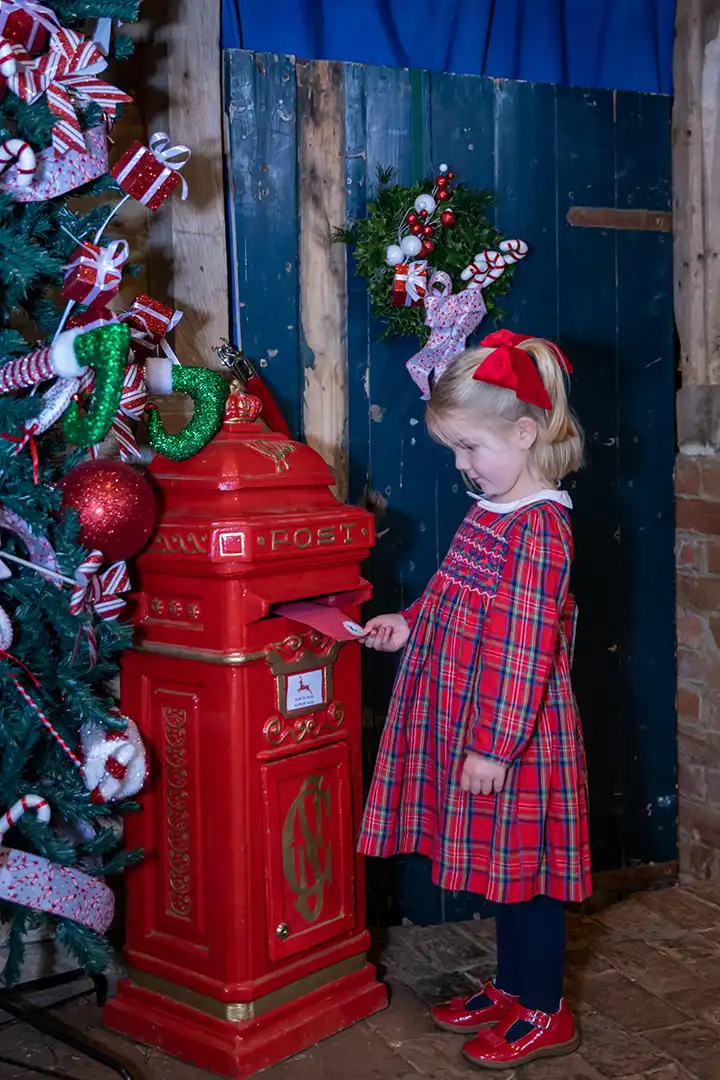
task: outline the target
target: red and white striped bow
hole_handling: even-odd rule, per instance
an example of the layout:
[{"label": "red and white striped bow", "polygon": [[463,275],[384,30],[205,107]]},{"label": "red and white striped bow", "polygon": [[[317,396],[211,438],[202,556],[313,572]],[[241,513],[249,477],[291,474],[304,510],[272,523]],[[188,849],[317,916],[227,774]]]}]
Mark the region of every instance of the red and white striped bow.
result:
[{"label": "red and white striped bow", "polygon": [[[116,620],[125,605],[125,601],[118,595],[129,590],[130,582],[125,561],[116,562],[106,571],[99,573],[105,555],[99,550],[93,550],[76,570],[75,577],[77,583],[72,592],[69,609],[71,614],[78,616],[84,613],[93,611],[103,619],[109,621]],[[78,633],[73,658],[77,655],[83,631],[87,640],[92,667],[97,662],[97,636],[91,623],[87,623]]]},{"label": "red and white striped bow", "polygon": [[84,152],[86,147],[71,95],[99,104],[108,115],[114,116],[118,105],[133,100],[117,88],[97,78],[97,74],[107,68],[107,60],[98,45],[73,31],[62,29],[51,37],[48,53],[33,59],[28,54],[18,55],[19,70],[7,80],[9,88],[27,104],[31,104],[43,93],[47,93],[48,106],[57,119],[52,132],[52,141],[56,154],[60,155],[70,150]]},{"label": "red and white striped bow", "polygon": [[104,572],[99,573],[104,557],[103,552],[94,549],[77,569],[75,575],[76,585],[73,589],[70,602],[70,613],[77,616],[85,611],[94,610],[102,619],[111,621],[117,619],[126,602],[118,594],[127,592],[131,586],[125,561],[117,562]]},{"label": "red and white striped bow", "polygon": [[[118,411],[112,423],[109,434],[113,436],[118,444],[121,460],[125,462],[141,457],[135,434],[127,420],[139,421],[142,417],[147,401],[147,390],[143,367],[137,364],[131,364],[126,368]],[[95,374],[91,369],[84,375],[78,393],[91,393],[94,388]],[[96,444],[90,450],[92,458],[98,458],[100,453],[100,444]]]}]

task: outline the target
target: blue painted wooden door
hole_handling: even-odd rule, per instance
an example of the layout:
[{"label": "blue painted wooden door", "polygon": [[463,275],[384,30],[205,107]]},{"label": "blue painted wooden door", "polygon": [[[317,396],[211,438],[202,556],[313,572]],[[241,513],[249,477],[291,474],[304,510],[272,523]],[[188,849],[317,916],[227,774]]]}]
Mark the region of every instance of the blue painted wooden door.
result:
[{"label": "blue painted wooden door", "polygon": [[[574,363],[573,402],[588,435],[587,466],[569,485],[575,502],[575,588],[581,610],[575,683],[584,722],[590,773],[594,865],[598,871],[676,859],[676,780],[673,478],[675,361],[672,312],[671,235],[661,229],[615,227],[644,222],[621,216],[608,228],[572,225],[567,215],[577,207],[668,212],[670,208],[670,99],[663,96],[600,91],[340,64],[344,97],[347,216],[364,216],[378,166],[394,166],[401,183],[409,183],[447,161],[465,184],[494,190],[498,228],[531,244],[531,254],[519,267],[505,307],[507,327],[559,341]],[[385,344],[369,311],[364,281],[354,275],[349,259],[347,321],[349,368],[348,443],[351,499],[374,505],[380,534],[369,571],[375,590],[374,610],[397,610],[419,594],[438,564],[469,503],[449,454],[431,442],[424,429],[422,403],[403,366],[415,345],[407,339]],[[226,53],[226,91],[238,293],[243,342],[247,354],[260,360],[296,431],[302,431],[303,346],[298,307],[298,203],[296,61],[232,50]],[[424,922],[465,917],[478,906],[473,898],[443,894],[431,885],[425,860],[410,857],[372,868],[370,902],[377,919],[390,914]],[[372,655],[365,666],[365,750],[370,773],[395,672],[392,658]]]}]

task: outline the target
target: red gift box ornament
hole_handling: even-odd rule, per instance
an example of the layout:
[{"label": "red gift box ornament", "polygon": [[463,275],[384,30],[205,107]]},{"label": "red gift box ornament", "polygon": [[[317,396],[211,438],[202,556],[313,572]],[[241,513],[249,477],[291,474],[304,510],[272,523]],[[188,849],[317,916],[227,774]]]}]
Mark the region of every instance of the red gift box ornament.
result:
[{"label": "red gift box ornament", "polygon": [[0,4],[0,35],[20,45],[30,53],[40,51],[45,47],[49,34],[56,33],[61,27],[54,12],[47,7],[32,0],[3,0]]},{"label": "red gift box ornament", "polygon": [[65,270],[65,277],[62,291],[65,298],[91,307],[100,300],[103,307],[118,291],[122,277],[122,266],[129,254],[129,247],[126,240],[115,241],[105,248],[89,243],[83,243],[74,253]]},{"label": "red gift box ornament", "polygon": [[182,144],[168,146],[169,136],[160,131],[151,136],[149,148],[137,141],[132,142],[111,170],[111,174],[125,193],[153,211],[157,210],[176,187],[181,184],[181,198],[186,200],[188,192],[187,184],[180,172],[190,158],[191,150]]},{"label": "red gift box ornament", "polygon": [[127,311],[119,316],[120,321],[127,321],[131,327],[132,349],[138,357],[147,357],[159,354],[160,348],[174,363],[178,361],[166,340],[166,336],[181,320],[183,313],[166,306],[143,293],[136,297]]},{"label": "red gift box ornament", "polygon": [[20,69],[7,79],[7,86],[26,104],[33,104],[43,93],[47,93],[47,105],[56,118],[52,133],[52,143],[57,156],[71,150],[86,151],[86,145],[73,102],[73,96],[79,98],[81,103],[95,102],[110,116],[114,116],[118,105],[133,100],[117,88],[97,78],[97,74],[107,68],[107,60],[96,44],[73,31],[62,29],[52,35],[48,53],[34,59],[27,54],[18,57]]},{"label": "red gift box ornament", "polygon": [[404,307],[421,306],[426,293],[427,283],[427,262],[422,259],[405,264],[400,264],[395,267],[392,301],[394,306]]}]

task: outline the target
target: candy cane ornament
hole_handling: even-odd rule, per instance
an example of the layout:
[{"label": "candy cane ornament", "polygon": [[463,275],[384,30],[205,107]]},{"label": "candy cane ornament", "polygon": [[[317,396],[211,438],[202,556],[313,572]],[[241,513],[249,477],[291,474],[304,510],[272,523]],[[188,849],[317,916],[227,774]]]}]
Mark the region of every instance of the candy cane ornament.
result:
[{"label": "candy cane ornament", "polygon": [[5,37],[0,36],[0,73],[3,77],[8,78],[17,72],[17,61],[14,47],[12,42]]},{"label": "candy cane ornament", "polygon": [[51,345],[40,348],[24,356],[6,362],[0,366],[0,394],[5,394],[33,386],[56,377],[67,379],[79,378],[85,374],[86,368],[79,363],[75,355],[74,344],[76,338],[87,332],[85,327],[77,327],[62,333]]},{"label": "candy cane ornament", "polygon": [[12,138],[0,143],[0,173],[12,161],[17,161],[17,186],[26,187],[32,183],[37,166],[37,161],[35,153],[27,142],[17,138]]},{"label": "candy cane ornament", "polygon": [[49,823],[51,814],[48,802],[43,798],[34,794],[29,794],[24,796],[13,805],[0,819],[0,839],[4,838],[9,829],[29,810],[34,810],[39,821],[43,824]]},{"label": "candy cane ornament", "polygon": [[497,280],[502,274],[507,266],[525,257],[528,253],[529,247],[524,241],[517,239],[511,239],[500,242],[497,251],[487,251],[476,254],[472,263],[462,271],[461,278],[465,281],[472,281],[473,287],[483,287],[491,281]]}]

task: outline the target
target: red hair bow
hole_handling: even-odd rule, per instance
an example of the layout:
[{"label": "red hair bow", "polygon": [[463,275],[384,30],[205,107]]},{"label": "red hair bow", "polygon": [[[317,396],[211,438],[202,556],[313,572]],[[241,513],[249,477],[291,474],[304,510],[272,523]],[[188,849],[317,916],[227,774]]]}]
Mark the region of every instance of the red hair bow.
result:
[{"label": "red hair bow", "polygon": [[543,409],[551,410],[552,403],[532,358],[525,352],[517,347],[503,344],[494,349],[480,364],[473,375],[474,380],[514,391],[518,399]]},{"label": "red hair bow", "polygon": [[[522,335],[506,329],[501,329],[486,336],[480,343],[480,347],[495,348],[502,346],[515,347],[525,341],[532,340],[533,335]],[[562,350],[554,342],[546,341],[547,345],[551,348],[562,369],[569,375],[573,373],[573,369],[568,359]]]}]

